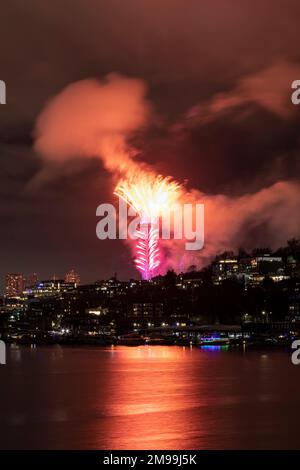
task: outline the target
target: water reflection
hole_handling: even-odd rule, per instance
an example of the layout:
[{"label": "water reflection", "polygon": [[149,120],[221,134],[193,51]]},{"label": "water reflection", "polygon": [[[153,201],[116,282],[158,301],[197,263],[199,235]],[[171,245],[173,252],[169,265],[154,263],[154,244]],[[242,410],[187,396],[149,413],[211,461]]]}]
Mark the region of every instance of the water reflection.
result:
[{"label": "water reflection", "polygon": [[[195,389],[196,371],[193,356],[195,350],[184,347],[180,348],[153,346],[132,348],[115,348],[113,352],[113,361],[117,367],[117,374],[110,377],[110,383],[106,385],[110,391],[109,402],[105,404],[105,414],[107,418],[105,440],[105,446],[116,448],[145,449],[169,446],[180,448],[180,442],[186,442],[187,437],[197,433],[202,433],[202,420],[199,414],[196,422],[192,423],[190,419],[193,408],[200,408],[199,393],[201,394],[201,382],[197,381],[197,389]],[[194,377],[192,381],[187,383],[187,377]],[[198,368],[202,359],[199,355]],[[102,401],[100,408],[104,405]]]},{"label": "water reflection", "polygon": [[207,351],[225,351],[229,349],[229,346],[227,345],[202,345],[201,348]]},{"label": "water reflection", "polygon": [[98,348],[24,347],[8,348],[8,365],[0,369],[1,388],[0,411],[1,420],[0,439],[0,448],[101,449],[168,449],[293,448],[298,446],[297,432],[300,420],[299,395],[300,379],[299,368],[291,365],[289,354],[282,352],[247,352],[226,350],[221,346],[207,346],[200,348],[157,346]]}]

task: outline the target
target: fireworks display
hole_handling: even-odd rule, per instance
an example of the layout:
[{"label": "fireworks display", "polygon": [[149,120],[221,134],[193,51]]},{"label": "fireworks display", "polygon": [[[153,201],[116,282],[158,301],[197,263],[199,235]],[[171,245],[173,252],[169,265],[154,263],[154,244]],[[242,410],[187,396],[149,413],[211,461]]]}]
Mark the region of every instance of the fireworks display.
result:
[{"label": "fireworks display", "polygon": [[158,244],[159,228],[157,223],[153,221],[154,222],[148,223],[140,223],[140,228],[136,232],[138,239],[136,247],[136,254],[135,263],[139,271],[141,272],[144,279],[150,279],[155,273],[156,268],[160,265],[160,257]]},{"label": "fireworks display", "polygon": [[[44,163],[28,184],[29,191],[38,191],[49,181],[56,178],[61,171],[79,172],[81,167],[80,160],[98,157],[101,162],[100,171],[107,171],[118,184],[114,192],[138,212],[142,220],[137,233],[137,240],[131,243],[134,250],[135,265],[145,279],[164,272],[165,267],[182,271],[193,265],[202,266],[218,253],[228,249],[233,250],[245,244],[251,248],[256,240],[253,230],[259,227],[265,227],[266,243],[271,246],[278,246],[299,232],[299,183],[293,180],[275,179],[272,185],[268,178],[260,188],[245,186],[240,194],[224,194],[214,190],[211,185],[214,180],[217,185],[221,184],[228,169],[223,160],[223,152],[227,151],[216,137],[214,145],[220,146],[220,162],[215,164],[214,158],[209,158],[202,152],[194,169],[192,165],[196,162],[193,149],[194,141],[192,129],[201,124],[208,123],[227,115],[231,108],[236,113],[241,103],[243,110],[247,99],[251,102],[255,87],[259,85],[258,102],[260,106],[281,111],[285,98],[280,99],[275,108],[265,83],[265,77],[285,77],[289,70],[286,65],[264,70],[236,86],[232,93],[217,95],[206,103],[194,106],[189,111],[182,125],[173,127],[175,140],[170,139],[167,144],[169,155],[174,155],[174,171],[180,175],[181,162],[187,163],[192,179],[196,176],[197,188],[193,188],[191,180],[181,188],[172,178],[164,178],[154,173],[150,157],[149,135],[145,137],[145,152],[141,145],[143,132],[155,121],[157,116],[147,96],[147,82],[110,73],[102,79],[87,79],[69,84],[61,92],[48,102],[37,119],[34,132],[35,140],[34,150]],[[200,201],[205,204],[205,253],[201,256],[195,256],[195,251],[186,249],[185,237],[173,239],[172,243],[157,240],[157,216],[173,204],[177,202],[194,204]],[[205,193],[197,187],[203,181],[209,192]],[[109,254],[117,267],[119,262],[114,252]],[[208,168],[200,177],[199,163]],[[189,175],[184,172],[181,176],[185,182]],[[105,191],[104,185],[100,188],[103,199]],[[188,156],[178,158],[178,151]],[[173,143],[179,137],[177,150]],[[107,255],[105,251],[101,255],[105,261]],[[228,180],[226,187],[230,187],[232,180]],[[162,244],[168,248],[162,253]],[[244,185],[238,181],[238,189]],[[236,167],[234,159],[231,164]],[[138,149],[134,144],[139,142]]]},{"label": "fireworks display", "polygon": [[121,180],[115,189],[114,194],[121,198],[139,215],[140,219],[139,227],[136,231],[136,236],[135,263],[137,268],[141,273],[143,279],[149,279],[154,276],[161,262],[161,255],[158,242],[159,234],[159,217],[163,216],[177,200],[179,193],[180,185],[169,177],[165,178],[151,174],[138,174],[132,178]]}]

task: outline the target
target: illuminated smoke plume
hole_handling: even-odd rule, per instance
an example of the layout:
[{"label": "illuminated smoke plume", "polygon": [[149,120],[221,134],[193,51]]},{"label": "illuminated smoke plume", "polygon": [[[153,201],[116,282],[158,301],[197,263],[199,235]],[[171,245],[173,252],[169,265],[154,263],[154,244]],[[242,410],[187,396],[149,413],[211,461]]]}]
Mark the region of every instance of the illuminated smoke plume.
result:
[{"label": "illuminated smoke plume", "polygon": [[35,132],[35,148],[48,163],[61,163],[78,158],[95,156],[101,158],[106,169],[110,172],[124,174],[124,172],[138,170],[133,160],[136,152],[128,143],[128,139],[133,133],[148,124],[151,111],[151,106],[145,97],[147,90],[146,84],[142,80],[125,78],[115,74],[109,74],[103,82],[95,79],[83,80],[69,85],[59,94],[49,102],[37,120]]},{"label": "illuminated smoke plume", "polygon": [[135,164],[134,157],[136,152],[127,142],[132,133],[142,128],[149,120],[151,108],[145,98],[146,88],[145,83],[140,80],[123,78],[117,75],[109,75],[105,81],[86,80],[70,85],[47,105],[37,122],[35,149],[50,163],[60,163],[70,159],[94,156],[100,157],[106,169],[121,179],[115,188],[115,194],[123,198],[142,218],[137,234],[138,239],[135,252],[135,263],[144,278],[148,279],[153,276],[161,261],[158,244],[158,218],[174,199],[178,184],[155,174],[144,165]]},{"label": "illuminated smoke plume", "polygon": [[[52,168],[64,164],[70,165],[71,160],[94,157],[99,157],[108,171],[117,179],[115,192],[135,208],[142,218],[140,236],[137,245],[137,259],[136,264],[146,279],[170,267],[178,270],[187,268],[190,264],[203,265],[217,252],[237,248],[242,244],[250,249],[256,241],[252,241],[251,234],[258,227],[263,226],[264,243],[277,246],[299,233],[300,225],[298,210],[300,196],[299,184],[282,181],[255,193],[233,198],[222,195],[207,195],[196,190],[188,192],[181,189],[179,195],[176,191],[166,194],[178,197],[181,202],[202,202],[205,207],[205,233],[204,250],[195,253],[186,251],[184,247],[185,240],[161,241],[167,255],[158,270],[158,264],[162,258],[158,253],[155,224],[148,211],[148,203],[155,201],[160,213],[164,206],[157,197],[161,183],[168,182],[166,189],[176,183],[169,179],[159,179],[153,170],[135,160],[137,152],[129,143],[131,137],[148,125],[151,115],[151,107],[146,98],[147,87],[142,80],[124,78],[117,75],[109,75],[104,81],[85,80],[69,85],[48,103],[37,121],[35,133],[35,148],[45,161],[45,168],[37,178],[42,180]],[[212,104],[207,111],[210,119],[216,111]],[[228,98],[225,107],[237,103]],[[241,101],[246,100],[243,90]],[[137,197],[139,190],[142,197]]]},{"label": "illuminated smoke plume", "polygon": [[255,103],[259,106],[282,118],[286,119],[295,113],[295,108],[292,104],[290,98],[291,88],[290,86],[294,79],[300,75],[300,68],[298,64],[288,62],[281,60],[257,72],[241,78],[233,88],[229,91],[216,94],[209,100],[193,106],[186,114],[186,119],[192,123],[204,124],[221,117],[226,118],[230,112],[237,110],[241,106],[248,106],[251,110],[251,104]]},{"label": "illuminated smoke plume", "polygon": [[[231,197],[223,195],[208,195],[194,189],[184,196],[186,202],[203,201],[205,209],[205,234],[204,249],[199,252],[185,251],[184,241],[174,240],[169,244],[165,244],[168,255],[164,269],[186,270],[192,265],[202,267],[206,264],[218,253],[228,250],[237,250],[241,247],[250,250],[257,246],[276,248],[280,246],[288,240],[300,233],[299,203],[300,199],[300,186],[298,182],[281,181],[254,193],[238,197]],[[260,234],[258,237],[256,231]]]}]

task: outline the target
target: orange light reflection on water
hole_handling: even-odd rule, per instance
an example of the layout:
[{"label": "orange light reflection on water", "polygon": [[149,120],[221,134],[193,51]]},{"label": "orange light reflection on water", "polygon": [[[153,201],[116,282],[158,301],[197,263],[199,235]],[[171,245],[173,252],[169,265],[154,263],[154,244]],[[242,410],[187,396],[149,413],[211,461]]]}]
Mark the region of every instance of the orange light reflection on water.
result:
[{"label": "orange light reflection on water", "polygon": [[[201,434],[201,420],[193,423],[190,422],[191,408],[199,407],[199,392],[195,387],[194,381],[189,379],[193,374],[194,362],[192,362],[193,349],[188,347],[140,346],[142,347],[115,347],[110,350],[112,368],[116,363],[117,369],[112,377],[110,399],[105,408],[106,415],[110,418],[110,424],[106,426],[106,436],[108,448],[130,449],[173,448],[180,448],[180,443],[189,438],[191,433]],[[189,380],[185,375],[187,370]]]}]

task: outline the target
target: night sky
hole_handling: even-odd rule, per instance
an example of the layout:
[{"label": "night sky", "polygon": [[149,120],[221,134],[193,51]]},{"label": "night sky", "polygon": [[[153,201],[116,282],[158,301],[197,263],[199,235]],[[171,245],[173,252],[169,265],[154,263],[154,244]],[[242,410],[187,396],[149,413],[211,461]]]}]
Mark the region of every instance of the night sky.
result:
[{"label": "night sky", "polygon": [[[153,105],[154,117],[147,128],[132,137],[143,161],[151,164],[156,171],[188,182],[186,187],[196,189],[211,196],[222,194],[234,199],[247,194],[253,194],[280,181],[291,183],[299,188],[299,137],[300,109],[290,103],[291,82],[300,78],[299,29],[300,1],[254,0],[238,1],[184,0],[25,0],[2,0],[0,23],[0,78],[7,83],[7,105],[0,105],[0,189],[1,193],[0,270],[1,283],[7,272],[38,273],[40,279],[63,275],[71,266],[78,270],[84,282],[108,277],[116,272],[120,278],[138,275],[132,266],[130,253],[121,241],[99,241],[96,237],[96,208],[100,203],[113,201],[111,177],[97,158],[82,158],[61,167],[52,178],[37,187],[30,185],[46,163],[34,149],[34,131],[36,120],[48,101],[70,83],[83,79],[104,77],[111,72],[144,80],[149,88],[148,98]],[[239,242],[249,247],[259,244],[274,246],[279,241],[284,243],[285,232],[274,241],[272,231],[267,227],[265,223],[255,225],[239,234]],[[287,215],[288,219],[299,219],[299,212],[293,209]],[[300,204],[295,199],[296,190],[292,208]]]}]

